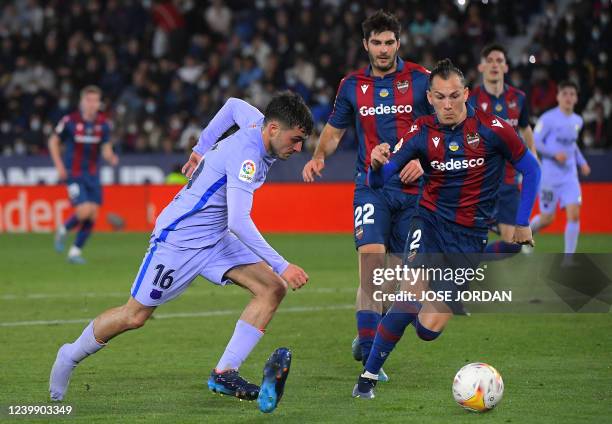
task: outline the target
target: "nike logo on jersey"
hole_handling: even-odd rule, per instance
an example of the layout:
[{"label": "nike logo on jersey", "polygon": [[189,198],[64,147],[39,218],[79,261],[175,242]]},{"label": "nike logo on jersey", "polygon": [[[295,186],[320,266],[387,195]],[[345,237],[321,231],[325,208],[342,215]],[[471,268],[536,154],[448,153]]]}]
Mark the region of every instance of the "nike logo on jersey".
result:
[{"label": "nike logo on jersey", "polygon": [[367,84],[363,84],[362,86],[361,84],[361,89],[363,93],[364,94],[365,94],[369,87],[369,85]]}]

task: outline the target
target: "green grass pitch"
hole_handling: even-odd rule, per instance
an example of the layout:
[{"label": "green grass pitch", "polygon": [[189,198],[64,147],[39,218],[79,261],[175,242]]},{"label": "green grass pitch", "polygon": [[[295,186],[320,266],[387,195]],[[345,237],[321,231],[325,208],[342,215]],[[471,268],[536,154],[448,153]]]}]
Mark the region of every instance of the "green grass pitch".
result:
[{"label": "green grass pitch", "polygon": [[[0,421],[7,422],[157,423],[313,422],[430,423],[608,423],[612,414],[612,323],[611,314],[482,314],[453,318],[442,336],[431,344],[418,340],[410,328],[384,367],[392,378],[388,384],[379,384],[375,401],[366,401],[349,397],[361,366],[351,358],[350,347],[355,331],[353,305],[357,278],[356,255],[349,235],[271,235],[268,240],[288,259],[304,267],[312,279],[303,290],[289,293],[262,340],[240,371],[253,382],[260,381],[262,364],[275,347],[286,346],[293,350],[294,360],[283,400],[273,415],[262,415],[255,404],[211,394],[203,384],[221,354],[248,295],[238,287],[216,287],[199,278],[182,297],[158,309],[145,327],[112,340],[108,347],[83,362],[74,373],[65,403],[75,408],[69,418],[8,417],[8,405],[48,405],[48,375],[59,345],[77,338],[87,321],[105,309],[125,302],[146,248],[148,234],[94,234],[84,253],[89,262],[86,266],[69,266],[62,255],[53,252],[51,235],[0,235],[0,243]],[[501,372],[507,388],[499,408],[485,414],[468,413],[454,403],[450,388],[454,374],[465,362],[489,362]],[[581,236],[579,249],[590,252],[612,252],[612,236]],[[562,237],[538,236],[539,250],[559,251],[562,247]],[[6,326],[17,321],[26,325]]]}]

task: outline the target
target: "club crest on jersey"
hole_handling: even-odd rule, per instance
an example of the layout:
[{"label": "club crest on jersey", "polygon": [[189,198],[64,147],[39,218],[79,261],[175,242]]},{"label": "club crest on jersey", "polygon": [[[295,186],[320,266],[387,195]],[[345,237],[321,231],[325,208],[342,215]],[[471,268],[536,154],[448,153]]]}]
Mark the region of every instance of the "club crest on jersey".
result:
[{"label": "club crest on jersey", "polygon": [[256,168],[255,162],[251,160],[246,160],[242,163],[238,179],[244,181],[248,183],[252,183],[254,179]]},{"label": "club crest on jersey", "polygon": [[495,111],[497,112],[501,112],[503,109],[502,105],[501,104],[497,104],[495,107]]},{"label": "club crest on jersey", "polygon": [[514,101],[512,101],[508,103],[508,108],[511,109],[516,109],[517,107],[517,103]]},{"label": "club crest on jersey", "polygon": [[470,145],[472,147],[477,147],[480,140],[480,139],[477,133],[468,133],[466,136],[466,140],[469,146]]},{"label": "club crest on jersey", "polygon": [[381,89],[379,93],[380,97],[385,98],[389,95],[389,91],[387,89],[383,88],[384,89]]},{"label": "club crest on jersey", "polygon": [[486,111],[488,107],[488,103],[484,102],[482,104],[481,102],[481,106],[480,104],[482,110],[485,111]]},{"label": "club crest on jersey", "polygon": [[393,150],[393,154],[397,153],[401,148],[403,144],[404,140],[402,137],[397,144],[395,146]]},{"label": "club crest on jersey", "polygon": [[363,84],[359,87],[361,88],[363,94],[367,93],[366,92],[369,87],[369,85],[367,84]]},{"label": "club crest on jersey", "polygon": [[436,137],[438,136],[432,138],[432,141],[435,147],[438,147],[438,145],[440,141],[440,137]]},{"label": "club crest on jersey", "polygon": [[459,148],[459,146],[457,142],[453,141],[449,144],[449,150],[453,151],[451,152],[456,152]]},{"label": "club crest on jersey", "polygon": [[398,81],[396,84],[396,86],[399,92],[403,94],[406,93],[409,88],[410,85],[408,81],[404,80],[402,81]]}]

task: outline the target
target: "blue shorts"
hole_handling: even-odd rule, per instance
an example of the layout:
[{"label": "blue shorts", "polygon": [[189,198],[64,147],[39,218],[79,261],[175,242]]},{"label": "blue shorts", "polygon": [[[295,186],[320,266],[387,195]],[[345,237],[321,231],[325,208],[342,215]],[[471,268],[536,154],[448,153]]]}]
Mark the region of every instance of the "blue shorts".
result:
[{"label": "blue shorts", "polygon": [[516,223],[516,217],[520,201],[520,188],[516,185],[502,184],[499,191],[494,213],[495,221],[498,223],[510,225],[514,226]]},{"label": "blue shorts", "polygon": [[401,253],[405,244],[411,219],[418,201],[418,195],[405,193],[399,190],[387,189],[375,189],[362,185],[355,185],[353,206],[354,210],[354,236],[356,248],[369,244],[384,244],[390,253]]},{"label": "blue shorts", "polygon": [[66,181],[68,196],[73,206],[87,202],[92,202],[101,205],[102,203],[102,187],[99,178],[77,177],[79,178],[70,178]]},{"label": "blue shorts", "polygon": [[131,294],[138,302],[146,306],[159,306],[179,296],[190,284],[199,275],[218,285],[225,285],[232,282],[224,277],[228,271],[238,266],[256,263],[263,260],[256,255],[234,235],[229,232],[214,245],[199,249],[193,249],[181,248],[163,241],[152,240],[132,287]]},{"label": "blue shorts", "polygon": [[[460,225],[450,222],[445,219],[426,209],[419,207],[410,223],[410,235],[406,242],[404,253],[404,263],[412,267],[452,269],[456,276],[457,269],[476,269],[487,244],[487,237],[486,230],[480,231],[471,230]],[[451,281],[447,279],[434,279],[429,282],[429,289],[433,291],[444,291],[451,292],[454,299],[456,293],[469,289],[469,282]],[[461,311],[461,303],[446,302],[449,307],[455,312]]]},{"label": "blue shorts", "polygon": [[551,183],[547,181],[541,183],[539,198],[540,212],[548,214],[553,214],[556,210],[557,205],[558,203],[563,210],[567,205],[573,204],[580,205],[582,202],[580,182],[576,177],[565,181]]}]

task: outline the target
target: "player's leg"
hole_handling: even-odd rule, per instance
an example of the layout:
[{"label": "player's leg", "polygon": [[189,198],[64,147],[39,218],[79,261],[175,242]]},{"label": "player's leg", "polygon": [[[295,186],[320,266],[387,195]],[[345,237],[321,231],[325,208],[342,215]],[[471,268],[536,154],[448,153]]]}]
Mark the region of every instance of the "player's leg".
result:
[{"label": "player's leg", "polygon": [[566,223],[564,235],[564,252],[569,255],[575,253],[578,241],[580,226],[580,212],[582,200],[581,193],[581,188],[578,179],[574,179],[563,184],[560,189],[560,207],[566,209]]},{"label": "player's leg", "polygon": [[75,210],[62,225],[57,228],[54,239],[54,247],[57,252],[63,252],[65,246],[65,242],[68,232],[80,226],[81,222],[77,211],[78,207],[86,201],[86,191],[82,179],[69,179],[67,182],[67,190],[68,196],[72,204],[75,208]]},{"label": "player's leg", "polygon": [[84,246],[91,234],[97,218],[99,206],[102,201],[102,190],[99,180],[86,180],[82,187],[84,189],[86,201],[77,207],[76,214],[81,224],[76,236],[75,241],[68,254],[69,261],[73,263],[85,263],[81,253]]},{"label": "player's leg", "polygon": [[125,331],[142,327],[156,307],[180,295],[198,274],[200,268],[208,253],[205,249],[179,249],[157,240],[151,243],[132,286],[131,297],[125,305],[105,311],[90,323],[75,342],[63,345],[59,350],[50,376],[50,391],[52,400],[60,400],[64,397],[70,377],[76,365],[86,357],[100,350],[109,340]]},{"label": "player's leg", "polygon": [[[391,216],[387,202],[381,190],[376,190],[366,187],[356,187],[354,195],[354,236],[359,258],[359,273],[360,283],[357,291],[356,302],[356,318],[359,350],[362,363],[367,359],[383,312],[383,303],[374,300],[373,291],[382,289],[372,285],[372,273],[374,269],[385,267],[386,244],[390,234]],[[389,290],[389,287],[383,287],[383,290]],[[360,355],[354,355],[358,359]]]},{"label": "player's leg", "polygon": [[520,199],[520,192],[517,186],[507,184],[503,184],[500,190],[496,206],[495,218],[500,232],[500,239],[487,244],[485,251],[487,260],[501,260],[513,256],[521,251],[521,245],[512,242],[514,233],[516,216]]},{"label": "player's leg", "polygon": [[[266,328],[285,295],[287,290],[287,284],[263,261],[253,264],[237,266],[226,273],[224,277],[251,292],[252,297],[237,322],[232,336],[208,381],[208,388],[215,392],[236,396],[242,399],[251,400],[257,399],[261,388],[255,384],[250,383],[239,375],[239,368],[248,357],[263,336]],[[272,400],[271,404],[265,406],[265,412],[271,412],[275,407],[281,396],[284,389],[284,380],[282,386],[278,388],[278,393]],[[280,368],[281,378],[286,380],[289,364]]]},{"label": "player's leg", "polygon": [[540,214],[536,215],[530,222],[531,229],[534,234],[538,232],[549,225],[554,221],[557,204],[559,200],[558,193],[559,190],[551,186],[545,186],[541,188],[539,196],[539,202]]},{"label": "player's leg", "polygon": [[68,258],[69,262],[79,264],[86,263],[82,256],[82,250],[92,231],[98,212],[98,204],[90,201],[77,205],[75,213],[80,223],[80,226],[78,230],[73,244],[68,251]]},{"label": "player's leg", "polygon": [[[287,284],[265,263],[232,234],[228,234],[219,241],[200,270],[200,274],[215,284],[223,285],[233,282],[251,292],[252,297],[235,325],[234,332],[215,368],[211,372],[207,385],[210,390],[238,397],[242,399],[253,400],[258,397],[260,390],[259,386],[250,383],[239,375],[239,369],[263,336],[265,329],[285,295],[287,290]],[[269,412],[275,408],[282,395],[284,384],[289,368],[288,364],[277,371],[281,374],[279,386],[269,387],[267,393],[277,393],[271,401],[259,406],[265,412]],[[290,356],[279,354],[269,360],[268,366],[274,368],[280,363],[290,360]]]},{"label": "player's leg", "polygon": [[564,235],[564,252],[567,254],[571,254],[575,253],[577,245],[579,235],[580,227],[580,210],[581,206],[578,204],[570,204],[566,206],[566,216],[567,218]]},{"label": "player's leg", "polygon": [[[381,368],[403,335],[407,326],[413,323],[421,310],[422,304],[417,301],[405,301],[403,302],[395,302],[387,313],[381,320],[376,332],[370,353],[364,365],[364,370],[353,390],[353,397],[374,398],[373,388],[378,380]],[[405,244],[406,264],[410,266],[421,266],[413,261],[413,253],[424,252],[436,245],[438,236],[437,229],[421,216],[416,216],[411,220],[409,235]],[[422,291],[425,283],[417,280],[414,285],[409,281],[401,283],[400,291],[416,293]],[[421,256],[416,260],[422,260]]]},{"label": "player's leg", "polygon": [[65,344],[58,351],[55,362],[52,368],[50,378],[50,396],[52,401],[58,401],[62,400],[67,390],[71,374],[78,363],[101,349],[114,337],[126,331],[142,327],[146,321],[151,315],[155,307],[142,305],[131,297],[125,305],[107,310],[88,324],[80,335],[74,342]]}]

